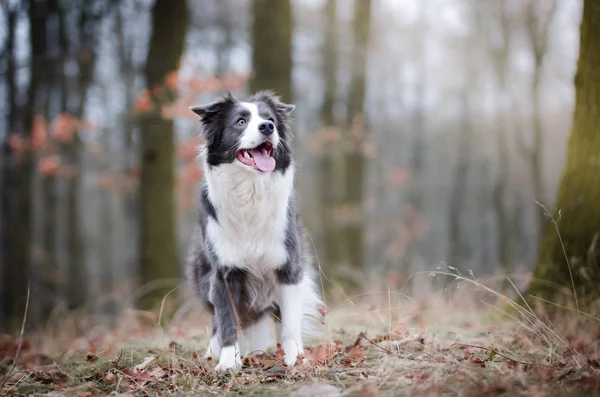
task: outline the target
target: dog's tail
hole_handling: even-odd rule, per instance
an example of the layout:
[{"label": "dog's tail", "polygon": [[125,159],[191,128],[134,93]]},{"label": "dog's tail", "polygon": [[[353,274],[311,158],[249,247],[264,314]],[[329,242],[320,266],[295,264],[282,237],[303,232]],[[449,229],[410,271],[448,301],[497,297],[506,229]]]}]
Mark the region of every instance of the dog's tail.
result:
[{"label": "dog's tail", "polygon": [[302,228],[304,248],[304,270],[305,272],[303,282],[302,280],[304,306],[303,307],[303,338],[308,339],[315,339],[323,336],[325,320],[325,306],[321,294],[321,289],[319,283],[318,273],[314,266],[309,244],[308,243],[308,237],[306,229]]},{"label": "dog's tail", "polygon": [[303,339],[315,339],[323,336],[323,327],[325,319],[324,315],[325,311],[324,305],[317,284],[313,278],[307,275],[302,283],[303,289],[303,298],[304,302],[303,309]]}]

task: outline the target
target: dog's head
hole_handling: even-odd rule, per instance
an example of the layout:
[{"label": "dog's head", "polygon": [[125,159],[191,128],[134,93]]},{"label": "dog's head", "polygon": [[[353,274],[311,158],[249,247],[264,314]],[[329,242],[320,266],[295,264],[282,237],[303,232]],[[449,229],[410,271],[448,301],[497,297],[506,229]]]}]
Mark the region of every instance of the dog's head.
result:
[{"label": "dog's head", "polygon": [[232,163],[255,172],[272,172],[276,170],[285,171],[291,162],[291,114],[296,106],[281,102],[279,98],[270,91],[262,91],[253,95],[245,101],[239,101],[230,94],[219,100],[210,104],[191,108],[193,112],[200,116],[202,127],[202,136],[205,141],[205,151],[206,161],[209,166],[215,166]]}]

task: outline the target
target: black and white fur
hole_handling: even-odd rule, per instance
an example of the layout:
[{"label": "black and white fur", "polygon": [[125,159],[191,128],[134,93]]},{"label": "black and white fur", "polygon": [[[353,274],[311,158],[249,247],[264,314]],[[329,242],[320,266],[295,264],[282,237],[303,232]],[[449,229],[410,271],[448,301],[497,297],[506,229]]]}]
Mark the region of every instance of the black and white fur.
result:
[{"label": "black and white fur", "polygon": [[[242,102],[230,95],[208,105],[190,108],[201,117],[202,135],[205,141],[201,154],[205,175],[199,198],[199,221],[192,240],[187,266],[187,275],[199,296],[213,314],[213,326],[212,337],[205,356],[218,359],[217,371],[241,367],[241,355],[251,351],[263,351],[272,346],[270,335],[270,322],[274,320],[278,327],[279,340],[285,353],[284,362],[291,367],[303,351],[303,338],[322,318],[319,307],[322,303],[315,280],[317,275],[309,254],[305,232],[299,221],[294,190],[294,164],[291,146],[291,114],[295,106],[282,103],[272,92],[262,91]],[[276,161],[272,172],[265,172],[245,164],[239,157],[244,150],[255,148],[261,145],[272,145],[271,157]]]}]

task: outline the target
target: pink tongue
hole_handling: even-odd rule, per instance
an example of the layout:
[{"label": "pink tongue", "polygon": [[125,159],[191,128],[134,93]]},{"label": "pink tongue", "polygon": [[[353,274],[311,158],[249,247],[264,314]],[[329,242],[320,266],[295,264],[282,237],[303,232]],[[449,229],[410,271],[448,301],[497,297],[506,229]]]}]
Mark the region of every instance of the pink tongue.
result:
[{"label": "pink tongue", "polygon": [[266,172],[270,172],[274,170],[276,163],[275,159],[267,155],[266,150],[252,149],[247,151],[253,156],[256,165],[261,171]]}]

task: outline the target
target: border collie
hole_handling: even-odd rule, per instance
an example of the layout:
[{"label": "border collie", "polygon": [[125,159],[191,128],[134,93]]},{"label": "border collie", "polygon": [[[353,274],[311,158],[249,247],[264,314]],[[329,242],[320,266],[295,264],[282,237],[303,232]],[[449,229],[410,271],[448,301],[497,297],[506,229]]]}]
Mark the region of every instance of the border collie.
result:
[{"label": "border collie", "polygon": [[204,144],[200,152],[205,176],[200,189],[198,222],[189,250],[186,273],[195,291],[213,315],[212,336],[204,358],[218,359],[217,371],[241,367],[241,355],[251,351],[265,351],[272,346],[270,335],[271,321],[275,320],[286,366],[293,366],[303,353],[303,337],[309,336],[322,317],[320,307],[322,303],[316,281],[317,274],[309,254],[306,233],[299,220],[294,190],[294,162],[291,146],[292,137],[291,114],[296,105],[285,104],[271,91],[261,91],[241,102],[230,94],[211,104],[190,108],[200,117]]}]

